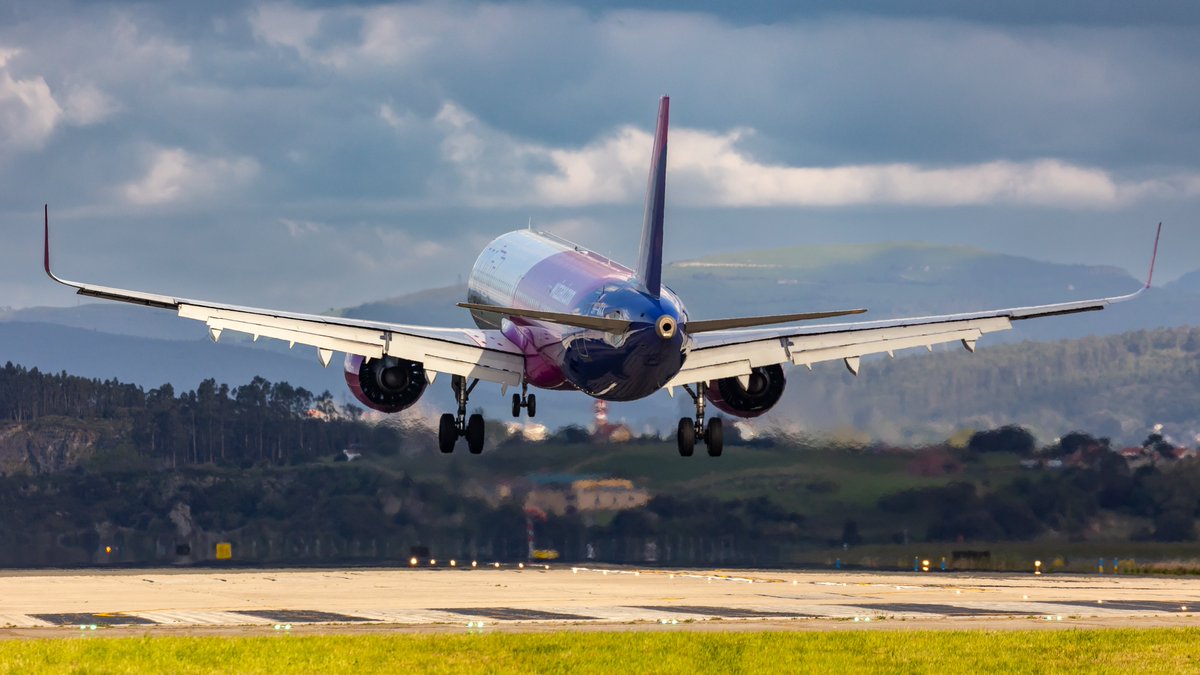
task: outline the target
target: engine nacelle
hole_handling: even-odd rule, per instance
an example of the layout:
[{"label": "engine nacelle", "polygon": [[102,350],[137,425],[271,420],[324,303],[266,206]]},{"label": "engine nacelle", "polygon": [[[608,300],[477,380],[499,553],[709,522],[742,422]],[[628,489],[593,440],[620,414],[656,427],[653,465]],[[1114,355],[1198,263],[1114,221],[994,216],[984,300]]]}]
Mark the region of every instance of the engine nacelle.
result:
[{"label": "engine nacelle", "polygon": [[782,367],[777,364],[753,369],[747,387],[743,387],[740,381],[735,377],[721,379],[710,383],[706,393],[709,402],[726,413],[743,418],[751,418],[759,416],[771,409],[782,397],[786,382]]},{"label": "engine nacelle", "polygon": [[369,360],[362,356],[347,354],[344,364],[344,373],[347,384],[356,398],[369,408],[386,413],[393,413],[401,411],[416,403],[428,385],[425,370],[421,363],[389,356]]}]

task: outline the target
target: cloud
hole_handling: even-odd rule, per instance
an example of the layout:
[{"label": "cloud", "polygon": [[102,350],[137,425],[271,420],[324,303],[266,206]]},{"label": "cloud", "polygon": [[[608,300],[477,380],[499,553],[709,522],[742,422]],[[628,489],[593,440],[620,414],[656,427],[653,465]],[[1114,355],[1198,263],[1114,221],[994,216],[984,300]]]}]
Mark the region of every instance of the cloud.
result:
[{"label": "cloud", "polygon": [[[472,261],[474,245],[528,220],[620,258],[631,258],[645,185],[656,99],[667,92],[674,102],[668,199],[680,232],[668,241],[670,256],[699,255],[718,245],[769,246],[781,240],[870,241],[900,237],[975,244],[1061,260],[1143,265],[1129,243],[1079,234],[1141,221],[1194,222],[1200,203],[1200,143],[1194,111],[1200,108],[1200,25],[1194,20],[1143,20],[1164,10],[1123,5],[1120,20],[1096,21],[1031,0],[960,11],[931,0],[918,11],[876,2],[779,9],[765,0],[735,10],[698,3],[659,3],[649,12],[626,2],[344,2],[164,3],[58,0],[0,14],[0,219],[22,223],[45,196],[64,218],[129,233],[138,248],[153,248],[142,229],[205,259],[217,255],[246,273],[218,289],[240,299],[311,307],[362,289],[374,297],[451,280]],[[244,280],[260,281],[252,254],[230,259],[229,237],[298,261],[265,296],[249,298]],[[28,239],[0,251],[0,297],[22,273]],[[435,256],[388,267],[398,250]],[[215,282],[207,269],[194,273],[200,291]],[[156,280],[150,269],[138,269],[128,284]],[[324,265],[332,239],[348,250]],[[183,274],[178,260],[159,269],[157,276]],[[1200,229],[1176,235],[1195,245]],[[385,240],[374,228],[409,237]]]},{"label": "cloud", "polygon": [[52,134],[63,116],[63,110],[52,94],[46,80],[41,76],[15,79],[9,69],[9,62],[21,52],[17,50],[0,50],[0,145],[12,148],[29,150],[42,147]]},{"label": "cloud", "polygon": [[[1117,207],[1145,198],[1199,197],[1200,174],[1189,173],[1122,182],[1103,169],[1076,165],[1055,158],[1022,162],[1000,161],[941,167],[904,163],[809,167],[764,163],[740,146],[741,141],[756,134],[751,128],[720,132],[684,128],[672,130],[669,145],[669,192],[671,203],[687,206],[754,207],[825,207],[891,205],[934,207],[1007,204],[1024,206],[1103,209]],[[561,148],[517,139],[489,128],[459,106],[448,102],[435,118],[443,133],[442,158],[458,170],[463,196],[477,204],[581,206],[637,203],[642,199],[652,140],[650,132],[627,125],[580,148]]]},{"label": "cloud", "polygon": [[120,110],[120,106],[109,96],[92,83],[84,83],[69,90],[65,97],[65,109],[64,114],[66,122],[78,126],[87,126],[101,122],[111,117]]},{"label": "cloud", "polygon": [[255,160],[245,157],[200,157],[180,148],[156,148],[149,153],[149,167],[143,177],[121,187],[121,194],[128,203],[136,205],[154,205],[191,202],[198,199],[237,189],[247,184],[259,174],[259,165]]}]

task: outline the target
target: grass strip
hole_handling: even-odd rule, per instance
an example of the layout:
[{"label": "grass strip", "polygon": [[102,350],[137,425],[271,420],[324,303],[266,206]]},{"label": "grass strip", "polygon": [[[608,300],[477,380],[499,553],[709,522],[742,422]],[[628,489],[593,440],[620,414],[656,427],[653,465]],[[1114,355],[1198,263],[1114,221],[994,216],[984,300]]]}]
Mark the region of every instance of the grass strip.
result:
[{"label": "grass strip", "polygon": [[110,638],[92,634],[80,638],[0,641],[0,673],[352,673],[356,675],[413,671],[433,673],[748,673],[771,672],[903,673],[1000,671],[1017,673],[1096,672],[1178,673],[1200,671],[1200,629],[1155,629],[988,631],[873,631],[721,633],[693,632],[659,633],[645,632],[517,634],[300,636],[295,634],[264,637],[160,637]]}]

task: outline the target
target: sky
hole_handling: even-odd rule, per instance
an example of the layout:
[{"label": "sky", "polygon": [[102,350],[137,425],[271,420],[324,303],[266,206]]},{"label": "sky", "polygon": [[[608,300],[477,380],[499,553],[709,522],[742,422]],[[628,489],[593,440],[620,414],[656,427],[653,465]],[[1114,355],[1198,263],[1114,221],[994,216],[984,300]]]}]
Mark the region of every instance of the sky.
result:
[{"label": "sky", "polygon": [[1165,221],[1159,279],[1168,280],[1200,267],[1200,5],[1190,2],[1133,3],[1110,1],[974,3],[922,0],[900,9],[890,2],[742,3],[647,3],[83,2],[7,0],[0,11],[0,306],[73,305],[77,297],[46,280],[40,269],[42,203],[50,203],[56,271],[70,279],[263,307],[319,312],[464,280],[478,251],[494,236],[532,224],[628,262],[635,257],[658,96],[671,95],[666,259],[783,245],[915,241],[972,246],[1059,262],[1115,265],[1143,275],[1155,223]]}]

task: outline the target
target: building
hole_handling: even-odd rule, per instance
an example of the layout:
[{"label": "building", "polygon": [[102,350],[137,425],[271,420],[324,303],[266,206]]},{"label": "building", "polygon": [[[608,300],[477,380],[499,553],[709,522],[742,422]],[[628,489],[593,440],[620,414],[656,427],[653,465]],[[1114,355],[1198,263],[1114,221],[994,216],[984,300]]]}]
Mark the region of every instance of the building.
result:
[{"label": "building", "polygon": [[534,486],[527,493],[524,505],[526,509],[539,509],[547,514],[560,515],[575,512],[615,511],[644,507],[652,496],[648,490],[636,486],[628,479],[594,477],[590,476],[537,476],[530,479]]}]

